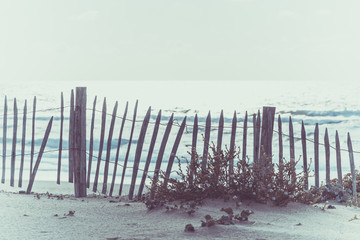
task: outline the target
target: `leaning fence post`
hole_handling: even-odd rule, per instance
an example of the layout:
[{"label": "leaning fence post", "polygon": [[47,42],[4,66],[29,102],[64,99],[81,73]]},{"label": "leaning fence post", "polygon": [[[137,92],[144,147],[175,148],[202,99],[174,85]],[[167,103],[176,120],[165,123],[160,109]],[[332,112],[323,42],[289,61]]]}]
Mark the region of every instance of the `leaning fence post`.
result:
[{"label": "leaning fence post", "polygon": [[87,187],[86,184],[86,87],[76,87],[76,103],[74,117],[74,145],[75,149],[74,154],[74,183],[75,197],[86,197],[87,193],[86,192]]},{"label": "leaning fence post", "polygon": [[150,118],[151,112],[151,108],[150,106],[145,116],[140,132],[136,149],[134,161],[133,166],[133,170],[131,182],[130,187],[129,194],[128,196],[131,201],[133,198],[134,191],[140,162],[142,150],[146,133]]},{"label": "leaning fence post", "polygon": [[32,123],[32,135],[31,146],[31,150],[30,167],[30,177],[31,177],[33,165],[34,152],[35,138],[35,125],[36,109],[36,96],[34,96],[33,102],[33,106]]},{"label": "leaning fence post", "polygon": [[45,133],[40,149],[37,159],[32,172],[30,178],[26,193],[29,194],[30,194],[35,178],[38,168],[40,164],[41,159],[45,149],[50,132],[52,127],[53,117],[51,117],[46,130]]},{"label": "leaning fence post", "polygon": [[357,195],[357,184],[355,168],[353,152],[351,139],[350,134],[351,133],[348,133],[348,137],[347,142],[349,154],[350,163],[352,179],[352,183],[353,195],[355,202],[355,206],[359,205],[358,204]]},{"label": "leaning fence post", "polygon": [[103,185],[102,192],[104,194],[106,194],[107,190],[108,174],[110,158],[112,141],[113,132],[115,123],[116,115],[118,104],[117,100],[113,110],[113,113],[110,126],[107,144],[107,149],[105,162],[104,175]]}]

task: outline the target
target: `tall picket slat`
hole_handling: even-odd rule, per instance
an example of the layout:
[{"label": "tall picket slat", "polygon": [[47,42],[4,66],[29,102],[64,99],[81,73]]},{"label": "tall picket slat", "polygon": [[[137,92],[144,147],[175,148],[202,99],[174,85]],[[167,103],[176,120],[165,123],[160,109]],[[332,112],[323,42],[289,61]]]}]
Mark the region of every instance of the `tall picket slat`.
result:
[{"label": "tall picket slat", "polygon": [[87,182],[87,188],[90,188],[90,181],[92,162],[93,154],[94,130],[95,116],[96,106],[97,96],[95,96],[93,104],[92,117],[90,130],[90,134],[89,151],[88,167]]},{"label": "tall picket slat", "polygon": [[246,160],[247,152],[246,150],[247,146],[247,129],[248,115],[246,110],[245,117],[243,127],[243,142],[242,155],[242,159],[245,160]]},{"label": "tall picket slat", "polygon": [[26,193],[29,194],[31,193],[32,188],[36,175],[39,165],[47,143],[49,135],[51,131],[53,119],[53,117],[51,117],[46,130],[45,133],[40,149],[35,165],[30,177],[29,182]]},{"label": "tall picket slat", "polygon": [[138,104],[138,100],[137,99],[135,106],[132,123],[131,133],[130,134],[128,146],[124,162],[123,169],[120,186],[119,192],[119,196],[121,196],[123,187],[124,177],[125,177],[127,164],[130,152],[133,135],[134,129],[136,122],[136,117]]},{"label": "tall picket slat", "polygon": [[256,114],[253,114],[253,162],[256,163],[257,161],[257,149],[258,143],[256,141],[257,137],[255,136],[257,136],[256,119]]},{"label": "tall picket slat", "polygon": [[106,194],[107,190],[108,173],[109,169],[110,156],[111,152],[112,139],[115,122],[117,109],[118,105],[118,102],[116,102],[114,107],[111,122],[108,136],[107,147],[106,156],[104,172],[103,186],[102,190],[102,194]]},{"label": "tall picket slat", "polygon": [[27,106],[27,101],[25,100],[24,108],[23,113],[23,120],[22,137],[21,154],[21,159],[19,175],[18,187],[22,187],[23,170],[24,162],[25,151],[26,131],[26,124]]},{"label": "tall picket slat", "polygon": [[303,161],[303,168],[305,175],[304,183],[305,187],[305,189],[308,189],[308,173],[307,175],[308,170],[307,161],[307,157],[306,138],[306,131],[304,126],[304,122],[302,121],[301,135],[302,143]]},{"label": "tall picket slat", "polygon": [[261,125],[261,117],[260,112],[259,110],[257,116],[255,116],[255,120],[256,120],[255,124],[254,133],[255,134],[254,139],[254,162],[258,162],[259,161],[260,151],[260,141]]},{"label": "tall picket slat", "polygon": [[16,99],[15,97],[14,100],[14,107],[13,112],[14,110],[13,127],[13,137],[12,146],[11,165],[11,171],[10,186],[14,186],[15,165],[16,153],[17,134],[18,113]]},{"label": "tall picket slat", "polygon": [[93,186],[93,192],[96,192],[97,190],[98,180],[102,158],[102,153],[103,149],[105,132],[106,116],[107,107],[106,106],[106,98],[104,98],[102,110],[102,118],[100,134],[100,139],[98,155],[97,160],[97,164],[94,181]]},{"label": "tall picket slat", "polygon": [[74,116],[74,92],[72,88],[71,92],[70,105],[69,124],[69,138],[68,142],[69,146],[69,153],[68,172],[68,178],[70,183],[73,183],[74,175],[74,141],[73,143],[74,135],[74,125],[75,121]]},{"label": "tall picket slat", "polygon": [[293,125],[291,115],[289,118],[289,133],[290,149],[290,160],[291,162],[295,162],[295,147],[294,140]]},{"label": "tall picket slat", "polygon": [[124,126],[126,119],[128,108],[128,102],[126,102],[126,105],[124,113],[122,118],[122,122],[119,134],[118,142],[117,147],[117,151],[116,153],[114,167],[113,172],[112,181],[110,189],[109,195],[112,196],[113,191],[116,178],[117,168],[119,158],[120,150],[121,143]]},{"label": "tall picket slat", "polygon": [[32,133],[31,148],[30,165],[30,176],[28,177],[31,177],[33,165],[34,152],[35,142],[35,128],[36,110],[36,96],[34,96],[33,103],[32,126]]},{"label": "tall picket slat", "polygon": [[198,117],[196,113],[195,115],[193,129],[192,139],[191,152],[191,156],[190,173],[190,183],[192,186],[193,182],[194,169],[193,166],[195,165],[195,161],[197,161],[196,156],[197,155],[196,148],[197,144],[198,126]]},{"label": "tall picket slat", "polygon": [[173,114],[172,114],[166,127],[162,141],[160,147],[158,154],[154,171],[154,174],[151,188],[150,197],[152,199],[154,198],[154,194],[155,188],[157,183],[161,165],[165,149],[168,139],[173,123]]},{"label": "tall picket slat", "polygon": [[61,92],[61,105],[60,122],[60,134],[59,145],[58,162],[57,180],[57,184],[60,184],[61,165],[62,152],[63,136],[63,131],[64,113],[64,105],[63,92]]},{"label": "tall picket slat", "polygon": [[139,166],[142,151],[145,137],[150,118],[151,112],[151,108],[150,106],[145,116],[140,132],[137,144],[134,161],[132,177],[129,192],[129,199],[132,200],[134,192]]},{"label": "tall picket slat", "polygon": [[202,165],[202,169],[205,169],[207,165],[207,160],[209,145],[210,138],[211,124],[211,119],[210,110],[206,119],[205,135],[204,144],[203,154]]},{"label": "tall picket slat", "polygon": [[230,146],[229,151],[232,157],[231,158],[229,162],[229,169],[230,179],[233,177],[231,177],[234,171],[234,157],[233,157],[235,153],[235,141],[236,133],[237,121],[236,112],[235,110],[233,117],[232,124],[232,128],[230,142]]},{"label": "tall picket slat", "polygon": [[[290,162],[294,164],[295,164],[295,152],[294,137],[293,128],[292,119],[290,115],[289,120],[289,133],[290,149]],[[294,172],[295,173],[291,176],[292,182],[295,182],[296,178],[296,173]]]},{"label": "tall picket slat", "polygon": [[160,110],[157,116],[153,132],[149,148],[148,153],[145,164],[143,174],[139,187],[138,192],[137,199],[140,199],[142,195],[143,190],[148,173],[148,171],[152,156],[159,128],[161,117],[161,110]]},{"label": "tall picket slat", "polygon": [[7,112],[8,108],[7,103],[7,98],[5,95],[4,106],[3,124],[3,149],[2,154],[3,154],[2,158],[3,162],[2,167],[2,178],[1,182],[4,183],[5,183],[5,179],[6,159],[6,150],[7,132]]},{"label": "tall picket slat", "polygon": [[171,173],[172,168],[174,160],[176,156],[177,150],[179,145],[185,128],[186,122],[186,115],[185,118],[183,120],[178,132],[172,149],[170,157],[168,161],[167,169],[165,175],[164,186],[166,186]]},{"label": "tall picket slat", "polygon": [[348,133],[347,143],[348,147],[349,155],[350,164],[352,180],[352,183],[353,197],[355,201],[355,206],[359,205],[358,204],[357,193],[357,183],[355,167],[353,151],[351,137],[350,138],[350,133]]},{"label": "tall picket slat", "polygon": [[342,173],[341,160],[341,156],[340,143],[339,138],[338,131],[336,131],[336,135],[335,139],[336,145],[336,152],[337,168],[338,178],[338,182],[342,187]]},{"label": "tall picket slat", "polygon": [[220,152],[222,147],[223,130],[224,128],[224,121],[223,110],[221,110],[221,112],[219,120],[218,132],[217,145],[217,152]]},{"label": "tall picket slat", "polygon": [[325,147],[326,166],[326,183],[327,185],[330,184],[330,148],[328,132],[327,128],[326,127],[324,139]]},{"label": "tall picket slat", "polygon": [[314,156],[315,174],[315,186],[317,187],[321,186],[319,184],[319,129],[318,124],[317,122],[315,127],[314,134]]},{"label": "tall picket slat", "polygon": [[279,148],[279,165],[283,165],[283,144],[282,133],[283,135],[282,130],[282,122],[280,114],[278,117],[278,132]]}]

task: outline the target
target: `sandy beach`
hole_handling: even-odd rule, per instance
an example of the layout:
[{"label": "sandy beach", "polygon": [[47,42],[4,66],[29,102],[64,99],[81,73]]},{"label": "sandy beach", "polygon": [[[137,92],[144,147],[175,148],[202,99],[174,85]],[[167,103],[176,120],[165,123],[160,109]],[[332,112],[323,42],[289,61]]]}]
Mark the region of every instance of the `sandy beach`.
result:
[{"label": "sandy beach", "polygon": [[[57,187],[58,194],[48,194],[40,189],[45,189],[46,183],[39,182],[33,187],[39,194],[35,193],[29,195],[19,194],[18,189],[10,189],[1,184],[0,199],[0,239],[255,239],[356,239],[360,234],[360,209],[330,202],[336,209],[320,209],[325,205],[312,206],[296,203],[291,203],[286,207],[277,207],[270,204],[262,204],[251,202],[243,202],[238,207],[234,201],[208,200],[196,208],[194,213],[190,215],[183,209],[168,210],[164,208],[148,210],[143,202],[130,202],[124,198],[108,197],[98,194],[88,193],[88,198],[74,198],[71,193],[59,195],[60,190],[64,192],[71,190],[72,184],[61,184],[62,188]],[[246,209],[254,211],[246,222],[234,221],[234,225],[217,225],[210,227],[201,227],[201,220],[205,221],[204,216],[209,214],[213,219],[217,219],[227,214],[220,209],[230,207],[234,210],[234,215]],[[184,232],[186,224],[192,224],[196,232]]]}]

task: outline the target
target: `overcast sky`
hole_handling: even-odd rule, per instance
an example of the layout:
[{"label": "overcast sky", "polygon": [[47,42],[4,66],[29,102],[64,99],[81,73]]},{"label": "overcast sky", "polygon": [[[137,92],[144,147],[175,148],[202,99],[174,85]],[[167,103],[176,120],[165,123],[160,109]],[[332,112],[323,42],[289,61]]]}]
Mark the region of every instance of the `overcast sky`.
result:
[{"label": "overcast sky", "polygon": [[0,81],[19,80],[179,80],[360,80],[360,1],[355,0],[220,0],[49,0],[2,0],[0,4]]}]

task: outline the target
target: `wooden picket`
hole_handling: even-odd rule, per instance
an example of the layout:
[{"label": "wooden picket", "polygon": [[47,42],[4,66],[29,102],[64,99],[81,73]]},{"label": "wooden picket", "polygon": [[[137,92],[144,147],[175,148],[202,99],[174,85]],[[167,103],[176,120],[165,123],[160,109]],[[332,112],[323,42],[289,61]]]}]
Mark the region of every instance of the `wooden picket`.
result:
[{"label": "wooden picket", "polygon": [[102,119],[101,124],[100,141],[98,155],[97,160],[97,164],[93,186],[93,192],[97,192],[98,179],[100,171],[100,164],[101,166],[103,148],[105,132],[106,116],[106,98],[104,98],[102,110]]},{"label": "wooden picket", "polygon": [[128,109],[128,103],[127,101],[124,113],[122,118],[122,122],[118,139],[117,149],[114,166],[112,180],[109,195],[112,196],[113,191],[115,183],[116,178],[117,168],[119,158],[121,142],[122,138],[123,131],[126,118]]},{"label": "wooden picket", "polygon": [[136,122],[137,109],[138,105],[138,101],[137,99],[135,106],[133,117],[131,130],[129,139],[128,146],[124,162],[122,175],[121,177],[121,181],[120,185],[119,194],[120,196],[122,193],[123,185],[125,177],[126,169],[130,152],[132,141],[134,129]]},{"label": "wooden picket", "polygon": [[13,127],[13,135],[11,159],[11,171],[10,182],[10,186],[14,186],[15,165],[16,156],[16,152],[17,134],[17,130],[18,116],[18,112],[16,98],[14,98],[14,106],[13,111],[14,109]]},{"label": "wooden picket", "polygon": [[20,165],[19,176],[18,187],[22,187],[23,171],[24,163],[25,151],[25,147],[26,129],[26,124],[27,106],[27,101],[25,100],[24,108],[23,113],[23,123],[22,134],[21,151],[21,158]]},{"label": "wooden picket", "polygon": [[104,194],[108,193],[107,192],[107,185],[109,166],[110,159],[112,140],[113,132],[115,123],[116,115],[118,104],[118,102],[116,102],[114,107],[111,122],[108,137],[107,143],[107,147],[105,163],[104,176],[102,192]]},{"label": "wooden picket", "polygon": [[2,178],[1,182],[4,183],[5,183],[5,178],[6,160],[6,151],[7,133],[7,98],[5,95],[4,107],[3,124],[3,153],[2,160],[3,158],[2,167]]},{"label": "wooden picket", "polygon": [[129,199],[131,200],[134,198],[133,197],[138,170],[141,156],[143,146],[147,129],[149,123],[151,112],[151,108],[150,106],[144,118],[143,122],[138,140],[137,145],[134,161],[133,166],[133,170],[130,188],[129,193]]}]

